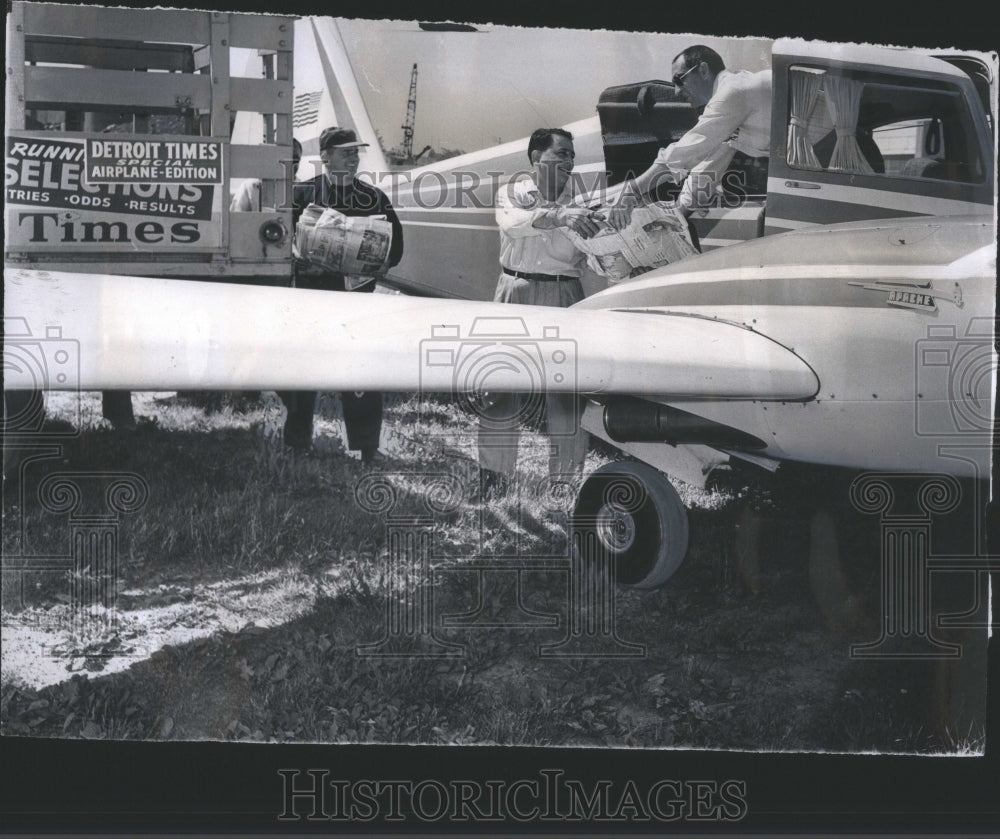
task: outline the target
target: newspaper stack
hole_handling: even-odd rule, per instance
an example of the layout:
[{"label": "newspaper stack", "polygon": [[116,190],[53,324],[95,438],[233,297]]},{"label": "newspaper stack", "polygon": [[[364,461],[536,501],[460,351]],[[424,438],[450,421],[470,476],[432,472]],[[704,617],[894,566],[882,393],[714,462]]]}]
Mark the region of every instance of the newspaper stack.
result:
[{"label": "newspaper stack", "polygon": [[571,231],[567,232],[578,248],[589,255],[588,262],[594,270],[615,282],[676,261],[697,253],[690,236],[685,218],[672,202],[654,202],[634,209],[628,226],[620,232],[605,224],[595,237],[586,239]]},{"label": "newspaper stack", "polygon": [[303,211],[296,228],[295,244],[298,257],[305,260],[312,268],[358,278],[355,282],[347,284],[349,288],[369,282],[386,268],[392,237],[392,226],[384,216],[350,217],[332,209],[310,203]]}]

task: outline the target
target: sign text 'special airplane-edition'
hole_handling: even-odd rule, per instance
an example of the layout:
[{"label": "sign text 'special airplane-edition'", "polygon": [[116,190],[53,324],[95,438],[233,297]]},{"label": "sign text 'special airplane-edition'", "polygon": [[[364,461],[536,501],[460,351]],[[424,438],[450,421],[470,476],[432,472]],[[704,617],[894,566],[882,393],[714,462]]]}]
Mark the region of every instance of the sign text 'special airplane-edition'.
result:
[{"label": "sign text 'special airplane-edition'", "polygon": [[[5,268],[5,316],[19,318],[36,338],[56,329],[79,345],[79,359],[60,369],[58,341],[36,340],[46,373],[5,367],[7,388],[98,389],[284,388],[440,392],[497,391],[575,391],[589,396],[584,425],[641,461],[613,464],[586,478],[574,514],[596,520],[604,547],[618,559],[619,577],[644,588],[662,583],[678,568],[686,549],[686,517],[680,499],[659,470],[700,483],[712,468],[735,457],[771,469],[786,461],[988,479],[996,365],[993,318],[996,278],[994,61],[982,57],[778,41],[772,52],[773,92],[771,154],[766,196],[735,194],[694,217],[704,253],[605,288],[568,310],[482,302],[497,273],[497,235],[490,210],[475,206],[430,212],[417,183],[393,196],[406,230],[406,258],[389,278],[396,286],[430,296],[345,294],[143,277],[47,269],[8,259]],[[581,170],[609,169],[613,181],[642,166],[642,149],[621,148],[643,132],[621,120],[646,120],[653,146],[677,139],[691,119],[667,83],[638,83],[635,109],[620,88],[608,93],[626,106],[604,109],[590,127],[575,125]],[[433,164],[442,177],[425,180],[428,189],[454,189],[457,171],[523,170],[524,144]],[[309,48],[326,56],[328,96],[358,114],[336,73],[342,48],[319,36],[329,24],[299,21],[295,32],[312,31]],[[856,125],[831,124],[821,100],[833,77],[858,92]],[[867,163],[856,171],[829,168],[828,138],[854,132]],[[817,119],[802,119],[796,73],[821,77],[808,111]],[[787,140],[793,121],[817,153],[798,158]],[[608,487],[631,481],[642,503],[622,506]],[[4,338],[23,350],[33,338]]]}]

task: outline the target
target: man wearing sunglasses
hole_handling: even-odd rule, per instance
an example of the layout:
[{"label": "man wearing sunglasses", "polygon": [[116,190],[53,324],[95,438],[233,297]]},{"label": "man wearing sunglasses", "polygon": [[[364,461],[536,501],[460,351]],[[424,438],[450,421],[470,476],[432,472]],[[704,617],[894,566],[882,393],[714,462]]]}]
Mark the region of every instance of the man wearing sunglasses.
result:
[{"label": "man wearing sunglasses", "polygon": [[707,46],[697,45],[688,48],[675,57],[672,66],[672,82],[692,106],[703,109],[698,122],[677,142],[661,150],[651,167],[644,173],[625,182],[616,196],[616,205],[609,214],[610,223],[620,230],[627,226],[633,209],[662,182],[684,183],[677,203],[685,212],[710,202],[717,192],[720,179],[737,153],[749,158],[765,173],[770,140],[771,74],[770,69],[752,73],[745,71],[734,72],[727,70],[719,54]]}]

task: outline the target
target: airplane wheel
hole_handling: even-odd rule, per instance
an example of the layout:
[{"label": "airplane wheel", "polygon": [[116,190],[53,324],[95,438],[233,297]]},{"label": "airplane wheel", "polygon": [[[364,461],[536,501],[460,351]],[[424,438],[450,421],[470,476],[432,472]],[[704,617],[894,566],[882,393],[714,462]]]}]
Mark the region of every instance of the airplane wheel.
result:
[{"label": "airplane wheel", "polygon": [[638,588],[653,588],[666,582],[680,566],[688,547],[688,522],[685,508],[675,489],[660,472],[641,462],[623,461],[605,465],[592,474],[581,488],[573,514],[573,525],[577,531],[592,529],[598,541],[615,561],[615,580],[620,584]]}]

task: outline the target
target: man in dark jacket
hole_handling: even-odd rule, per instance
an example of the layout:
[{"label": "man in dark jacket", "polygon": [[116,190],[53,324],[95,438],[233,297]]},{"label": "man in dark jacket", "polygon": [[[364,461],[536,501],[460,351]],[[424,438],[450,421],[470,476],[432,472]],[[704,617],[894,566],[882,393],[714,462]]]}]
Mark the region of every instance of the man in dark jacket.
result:
[{"label": "man in dark jacket", "polygon": [[[322,131],[318,144],[325,171],[310,180],[295,186],[293,215],[295,223],[310,203],[331,208],[348,216],[384,216],[392,227],[392,238],[387,266],[392,267],[399,263],[403,250],[402,227],[387,197],[381,190],[357,179],[356,175],[359,163],[359,149],[369,144],[358,141],[355,131],[333,127]],[[377,458],[382,419],[382,396],[378,392],[345,393],[341,394],[349,450],[360,450],[363,461],[370,462]],[[308,451],[311,445],[316,394],[313,390],[278,393],[287,408],[284,436],[285,443],[297,451]],[[375,290],[376,276],[364,284],[348,287],[343,274],[325,271],[299,261],[296,266],[295,286],[301,288],[369,293]]]}]

